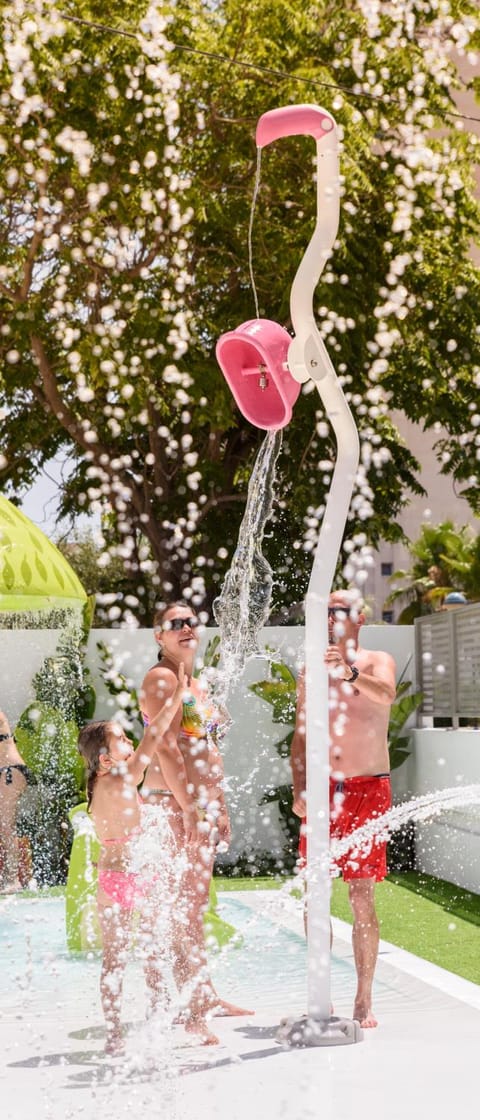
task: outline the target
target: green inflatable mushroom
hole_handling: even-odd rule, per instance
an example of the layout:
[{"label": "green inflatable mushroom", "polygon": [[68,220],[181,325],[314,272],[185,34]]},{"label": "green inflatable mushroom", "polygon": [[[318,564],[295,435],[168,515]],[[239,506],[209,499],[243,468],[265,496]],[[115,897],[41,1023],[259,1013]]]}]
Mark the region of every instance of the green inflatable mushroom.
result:
[{"label": "green inflatable mushroom", "polygon": [[0,495],[0,626],[2,614],[18,614],[34,612],[49,612],[58,609],[81,611],[88,597],[80,581],[64,556],[36,525],[7,499]]}]

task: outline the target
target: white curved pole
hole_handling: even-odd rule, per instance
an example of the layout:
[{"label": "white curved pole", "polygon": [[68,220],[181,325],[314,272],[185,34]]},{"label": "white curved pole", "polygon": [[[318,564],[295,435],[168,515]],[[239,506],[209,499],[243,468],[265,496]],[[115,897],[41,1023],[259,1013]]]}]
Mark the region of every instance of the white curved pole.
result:
[{"label": "white curved pole", "polygon": [[359,442],[357,429],[333,366],[316,325],[313,304],[315,288],[335,242],[339,219],[339,170],[337,133],[334,119],[326,110],[314,105],[297,105],[279,108],[263,115],[257,124],[256,141],[260,148],[284,136],[299,134],[314,135],[317,147],[317,216],[315,230],[295,276],[290,299],[291,318],[295,334],[288,351],[288,369],[298,382],[314,379],[337,442],[337,458],[315,555],[306,601],[306,747],[308,843],[307,899],[308,913],[308,1012],[311,1019],[327,1022],[330,1017],[330,885],[329,862],[329,720],[328,675],[323,661],[328,642],[328,601],[349,509],[359,458]]},{"label": "white curved pole", "polygon": [[308,248],[297,272],[291,292],[291,314],[295,337],[289,349],[288,362],[292,375],[301,382],[313,377],[337,442],[336,463],[322,523],[306,599],[305,619],[306,733],[307,810],[308,830],[307,906],[308,920],[308,1015],[315,1020],[328,1020],[330,1016],[330,895],[329,848],[329,715],[328,678],[323,655],[328,645],[328,601],[349,509],[359,458],[359,441],[356,426],[331,361],[317,329],[313,308],[314,290],[336,237],[339,214],[339,176],[336,134],[335,130],[317,143],[317,224]]},{"label": "white curved pole", "polygon": [[337,439],[337,460],[320,532],[307,594],[305,611],[306,745],[308,843],[307,901],[308,915],[308,1011],[311,1018],[327,1019],[330,1015],[330,882],[329,859],[329,716],[328,675],[323,659],[328,643],[328,601],[349,508],[358,461],[358,432],[332,367],[332,373],[317,387]]}]

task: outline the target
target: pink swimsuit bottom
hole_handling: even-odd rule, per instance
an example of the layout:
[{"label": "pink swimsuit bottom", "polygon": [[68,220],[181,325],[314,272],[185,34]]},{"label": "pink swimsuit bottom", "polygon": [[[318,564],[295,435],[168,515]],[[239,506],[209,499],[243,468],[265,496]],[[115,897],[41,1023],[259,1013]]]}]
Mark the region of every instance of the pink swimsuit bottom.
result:
[{"label": "pink swimsuit bottom", "polygon": [[[98,869],[98,885],[108,897],[126,911],[132,911],[139,902],[146,897],[153,885],[153,881],[149,883],[145,882],[138,883],[136,873],[127,871],[104,870]],[[128,843],[131,838],[141,833],[141,826],[137,826],[128,833],[122,837],[103,840],[103,845],[122,844]]]},{"label": "pink swimsuit bottom", "polygon": [[119,905],[121,909],[132,911],[141,900],[147,897],[153,885],[153,881],[149,882],[138,882],[138,877],[134,872],[107,870],[98,870],[98,885],[106,895]]}]

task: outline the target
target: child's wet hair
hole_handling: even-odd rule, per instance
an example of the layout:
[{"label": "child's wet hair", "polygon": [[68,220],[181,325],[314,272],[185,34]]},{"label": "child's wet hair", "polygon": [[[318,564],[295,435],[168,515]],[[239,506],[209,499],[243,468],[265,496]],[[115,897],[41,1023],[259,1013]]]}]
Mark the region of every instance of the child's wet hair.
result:
[{"label": "child's wet hair", "polygon": [[83,727],[80,733],[77,746],[87,768],[87,802],[90,807],[93,790],[99,767],[100,754],[109,754],[109,731],[111,727],[110,721],[93,721]]}]

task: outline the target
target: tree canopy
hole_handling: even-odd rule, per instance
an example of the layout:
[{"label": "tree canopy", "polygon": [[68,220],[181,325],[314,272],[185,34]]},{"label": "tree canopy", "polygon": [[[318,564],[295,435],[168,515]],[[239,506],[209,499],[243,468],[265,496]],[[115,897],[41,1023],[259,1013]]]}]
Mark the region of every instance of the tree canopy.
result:
[{"label": "tree canopy", "polygon": [[[415,489],[417,463],[399,438],[388,411],[393,405],[426,426],[447,430],[439,451],[441,469],[452,473],[478,511],[480,340],[477,326],[480,278],[469,251],[480,227],[471,169],[478,145],[455,110],[456,55],[471,52],[480,41],[480,19],[476,3],[426,0],[301,3],[297,0],[170,0],[109,0],[107,29],[99,1],[14,0],[1,8],[0,329],[2,436],[0,475],[7,496],[17,501],[55,452],[69,457],[70,473],[61,496],[62,514],[96,509],[104,513],[105,551],[120,557],[142,591],[142,573],[159,588],[159,600],[183,592],[208,605],[218,588],[236,540],[251,466],[263,435],[242,420],[213,357],[218,336],[255,315],[248,266],[247,235],[256,168],[254,128],[261,113],[280,104],[313,101],[332,111],[341,130],[342,216],[337,242],[317,289],[316,310],[320,328],[358,423],[362,452],[346,535],[344,558],[364,542],[401,536],[396,516]],[[336,452],[316,394],[303,389],[284,440],[273,529],[266,551],[275,559],[277,605],[302,599]],[[253,261],[261,314],[289,327],[289,289],[314,223],[313,142],[293,137],[265,152],[253,236]]]}]

